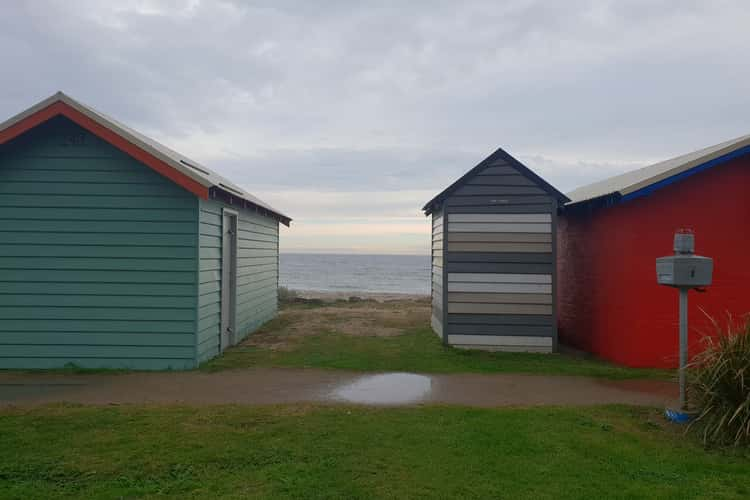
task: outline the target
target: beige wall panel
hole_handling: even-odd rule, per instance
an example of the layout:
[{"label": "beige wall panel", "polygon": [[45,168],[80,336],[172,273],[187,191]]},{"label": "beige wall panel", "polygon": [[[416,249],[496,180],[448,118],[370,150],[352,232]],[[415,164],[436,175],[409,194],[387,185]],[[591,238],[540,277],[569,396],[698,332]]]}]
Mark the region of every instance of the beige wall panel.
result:
[{"label": "beige wall panel", "polygon": [[491,352],[513,352],[536,353],[548,354],[553,352],[552,347],[540,346],[539,347],[533,346],[510,346],[478,345],[472,345],[450,344],[457,349],[462,349],[479,350]]},{"label": "beige wall panel", "polygon": [[448,294],[448,301],[458,303],[464,302],[469,303],[495,303],[518,304],[543,304],[552,305],[552,294],[536,294],[502,293],[476,293],[456,292]]},{"label": "beige wall panel", "polygon": [[448,314],[502,314],[525,315],[552,315],[552,305],[528,304],[484,304],[458,303],[448,302]]},{"label": "beige wall panel", "polygon": [[552,347],[552,337],[546,337],[507,336],[478,335],[449,335],[448,340],[451,345],[457,344],[464,345],[485,345],[526,347]]},{"label": "beige wall panel", "polygon": [[493,293],[521,293],[548,294],[552,294],[551,285],[545,284],[528,284],[524,283],[520,284],[512,283],[470,283],[448,282],[448,292],[470,292]]},{"label": "beige wall panel", "polygon": [[448,232],[505,232],[528,233],[551,233],[551,223],[476,223],[448,222]]},{"label": "beige wall panel", "polygon": [[457,232],[450,232],[448,235],[448,242],[477,242],[481,243],[488,242],[509,242],[532,243],[551,243],[552,239],[552,233],[507,233]]}]

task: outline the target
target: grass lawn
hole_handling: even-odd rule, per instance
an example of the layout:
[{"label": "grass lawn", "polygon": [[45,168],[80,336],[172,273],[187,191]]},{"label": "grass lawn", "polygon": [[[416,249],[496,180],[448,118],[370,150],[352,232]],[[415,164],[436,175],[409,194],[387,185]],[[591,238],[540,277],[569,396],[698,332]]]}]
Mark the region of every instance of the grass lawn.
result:
[{"label": "grass lawn", "polygon": [[674,376],[672,372],[621,367],[603,361],[561,354],[495,353],[457,349],[444,346],[429,326],[429,302],[404,302],[390,303],[337,303],[317,307],[288,306],[281,311],[280,316],[250,336],[245,343],[229,350],[222,356],[201,365],[202,370],[211,371],[262,366],[307,367],[372,371],[403,371],[433,373],[479,372],[484,373],[528,373],[593,376],[615,379],[642,378],[666,378]]},{"label": "grass lawn", "polygon": [[369,409],[357,407],[268,407],[264,408],[220,407],[86,407],[54,406],[34,410],[0,410],[0,498],[140,498],[144,497],[205,498],[604,498],[747,498],[750,494],[750,455],[736,451],[707,451],[667,423],[653,410],[627,407],[518,409],[491,410],[433,407],[398,409]]}]

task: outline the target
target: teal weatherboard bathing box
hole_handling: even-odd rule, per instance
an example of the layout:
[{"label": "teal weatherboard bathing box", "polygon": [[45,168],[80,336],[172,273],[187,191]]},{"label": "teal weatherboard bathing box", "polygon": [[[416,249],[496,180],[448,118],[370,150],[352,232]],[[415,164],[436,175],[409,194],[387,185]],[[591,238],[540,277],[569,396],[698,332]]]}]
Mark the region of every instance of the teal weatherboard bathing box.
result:
[{"label": "teal weatherboard bathing box", "polygon": [[0,368],[56,368],[71,364],[87,368],[188,369],[220,353],[275,316],[277,309],[279,222],[289,226],[289,218],[215,173],[59,92],[0,125]]}]

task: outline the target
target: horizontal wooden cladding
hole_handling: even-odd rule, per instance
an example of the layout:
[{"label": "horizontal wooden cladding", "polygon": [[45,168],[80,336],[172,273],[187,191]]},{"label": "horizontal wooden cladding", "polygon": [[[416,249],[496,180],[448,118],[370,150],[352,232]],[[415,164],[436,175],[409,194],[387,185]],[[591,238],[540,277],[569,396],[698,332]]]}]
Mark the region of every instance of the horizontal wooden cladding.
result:
[{"label": "horizontal wooden cladding", "polygon": [[13,332],[5,331],[0,337],[0,350],[4,351],[7,344],[22,345],[77,345],[128,346],[193,346],[194,338],[192,334],[184,333],[118,333],[96,332],[65,332],[53,331],[31,332],[27,331]]},{"label": "horizontal wooden cladding", "polygon": [[519,171],[515,168],[506,162],[502,161],[495,164],[487,167],[480,171],[477,175],[480,176],[505,175],[510,175],[514,174],[519,175]]},{"label": "horizontal wooden cladding", "polygon": [[558,206],[549,201],[545,203],[516,205],[496,205],[466,206],[455,206],[451,208],[451,213],[523,213],[527,214],[532,213],[551,213]]},{"label": "horizontal wooden cladding", "polygon": [[13,245],[36,245],[107,246],[169,247],[181,246],[186,247],[194,247],[197,239],[196,234],[173,234],[151,233],[124,233],[120,234],[116,233],[64,232],[53,231],[49,232],[10,232],[0,233],[0,240],[2,244]]},{"label": "horizontal wooden cladding", "polygon": [[196,228],[195,222],[165,222],[143,221],[92,221],[72,220],[63,222],[56,220],[24,220],[0,219],[0,232],[13,232],[18,233],[31,232],[35,233],[44,232],[82,233],[90,234],[95,233],[116,233],[120,234],[127,233],[132,234],[147,233],[170,234],[193,234]]},{"label": "horizontal wooden cladding", "polygon": [[488,314],[508,314],[531,315],[547,315],[552,314],[552,306],[540,304],[506,304],[494,303],[490,304],[486,303],[459,303],[449,302],[448,307],[448,313]]},{"label": "horizontal wooden cladding", "polygon": [[458,335],[448,334],[448,343],[455,346],[463,346],[472,348],[489,347],[495,348],[499,350],[514,350],[537,352],[551,352],[552,348],[552,337],[516,336],[500,336],[478,335]]},{"label": "horizontal wooden cladding", "polygon": [[542,294],[547,294],[552,293],[551,285],[547,284],[525,283],[476,283],[448,282],[448,292],[468,292],[491,293],[519,293]]},{"label": "horizontal wooden cladding", "polygon": [[41,207],[50,208],[90,208],[94,209],[105,208],[131,208],[135,207],[143,209],[152,208],[163,208],[167,202],[171,208],[189,208],[194,207],[196,202],[194,198],[158,195],[138,195],[134,189],[131,194],[122,196],[100,195],[82,195],[78,196],[68,195],[46,195],[42,197],[25,195],[3,194],[0,198],[0,207],[27,208],[37,208]]},{"label": "horizontal wooden cladding", "polygon": [[493,326],[502,325],[517,326],[530,325],[552,327],[554,323],[554,318],[550,315],[537,315],[533,316],[525,315],[511,315],[513,314],[499,315],[465,314],[448,314],[448,323],[451,325],[489,325]]},{"label": "horizontal wooden cladding", "polygon": [[448,222],[448,228],[449,234],[453,232],[468,232],[491,233],[497,233],[501,232],[510,233],[551,233],[551,223],[534,223],[510,222],[506,223],[494,222]]},{"label": "horizontal wooden cladding", "polygon": [[552,253],[552,243],[475,243],[467,242],[453,243],[449,242],[446,249],[450,252],[472,252],[495,253],[518,253],[522,252],[537,253]]},{"label": "horizontal wooden cladding", "polygon": [[497,233],[475,232],[452,232],[448,234],[448,243],[551,243],[552,239],[551,233],[515,233],[511,232]]},{"label": "horizontal wooden cladding", "polygon": [[552,305],[552,295],[550,294],[487,293],[477,293],[455,292],[448,294],[448,301],[452,303],[486,303],[490,304],[495,303],[528,304],[539,304]]},{"label": "horizontal wooden cladding", "polygon": [[432,227],[435,228],[439,227],[442,225],[443,221],[443,216],[441,215],[439,216],[433,216],[432,223]]},{"label": "horizontal wooden cladding", "polygon": [[502,195],[490,196],[486,195],[468,196],[459,196],[453,195],[445,202],[449,207],[458,206],[472,206],[495,205],[518,205],[541,204],[551,204],[551,198],[546,195]]},{"label": "horizontal wooden cladding", "polygon": [[536,336],[495,335],[462,335],[448,334],[448,340],[451,345],[483,345],[529,347],[552,347],[552,337]]},{"label": "horizontal wooden cladding", "polygon": [[50,293],[46,294],[18,294],[0,293],[0,307],[8,306],[25,307],[80,307],[95,308],[99,307],[110,308],[115,304],[120,308],[150,309],[155,308],[194,309],[195,298],[191,296],[166,296],[110,295],[70,294],[69,293],[59,294]]},{"label": "horizontal wooden cladding", "polygon": [[468,273],[484,272],[495,273],[525,273],[548,274],[554,272],[554,264],[550,262],[546,263],[455,263],[449,262],[447,266],[447,272]]},{"label": "horizontal wooden cladding", "polygon": [[526,283],[551,284],[552,280],[551,274],[522,274],[500,273],[449,273],[448,276],[449,287],[454,282],[485,283]]},{"label": "horizontal wooden cladding", "polygon": [[111,258],[57,257],[0,257],[0,270],[8,269],[13,270],[20,269],[45,270],[70,270],[79,269],[83,270],[136,271],[194,271],[196,264],[194,259],[144,258],[127,258],[123,257]]},{"label": "horizontal wooden cladding", "polygon": [[190,369],[195,367],[195,361],[193,357],[182,359],[169,358],[119,357],[105,357],[99,355],[94,357],[67,356],[63,358],[57,357],[0,357],[0,368],[7,369],[49,369],[60,368],[71,364],[81,368],[94,369],[99,369],[103,368],[110,369],[156,370],[164,370],[168,369],[175,370]]},{"label": "horizontal wooden cladding", "polygon": [[57,357],[61,358],[82,357],[105,358],[169,358],[188,359],[194,356],[194,346],[146,346],[142,346],[102,345],[44,345],[40,344],[22,345],[6,345],[2,346],[2,357],[15,358]]},{"label": "horizontal wooden cladding", "polygon": [[440,319],[433,314],[431,317],[431,325],[434,332],[440,337],[442,336],[443,330],[443,326],[440,321]]},{"label": "horizontal wooden cladding", "polygon": [[84,258],[123,258],[136,259],[141,258],[164,259],[193,259],[195,251],[193,246],[131,246],[111,245],[107,246],[101,245],[68,245],[51,243],[49,245],[31,244],[0,244],[0,257],[56,257],[63,258],[67,257]]},{"label": "horizontal wooden cladding", "polygon": [[459,196],[486,195],[500,196],[509,195],[544,195],[546,194],[544,190],[535,186],[516,186],[494,185],[466,185],[454,191],[454,195]]},{"label": "horizontal wooden cladding", "polygon": [[2,270],[0,278],[3,282],[47,283],[51,282],[96,283],[125,283],[166,284],[195,283],[195,271],[175,271],[171,272],[153,271],[107,270],[82,270],[78,269],[58,270],[20,269],[7,270]]},{"label": "horizontal wooden cladding", "polygon": [[194,308],[146,308],[128,307],[102,306],[89,307],[81,306],[40,306],[30,305],[28,306],[0,306],[0,317],[4,320],[23,320],[28,318],[41,319],[68,320],[102,320],[145,321],[164,321],[166,317],[171,321],[182,322],[191,322],[195,317]]},{"label": "horizontal wooden cladding", "polygon": [[449,214],[448,221],[450,222],[497,223],[551,223],[551,214],[525,214],[521,213],[513,214],[504,214],[466,213],[464,214]]},{"label": "horizontal wooden cladding", "polygon": [[469,186],[475,185],[486,186],[526,186],[535,187],[536,185],[533,181],[519,174],[512,174],[499,174],[487,175],[487,174],[475,176],[470,179],[465,184]]},{"label": "horizontal wooden cladding", "polygon": [[446,260],[450,263],[538,263],[547,263],[552,262],[552,256],[551,252],[523,253],[512,252],[464,253],[459,252],[455,253],[449,252]]},{"label": "horizontal wooden cladding", "polygon": [[192,208],[153,208],[149,209],[135,208],[73,208],[27,207],[23,209],[7,208],[0,208],[0,216],[5,220],[40,220],[83,221],[156,222],[164,223],[173,222],[194,222],[197,212]]},{"label": "horizontal wooden cladding", "polygon": [[93,319],[89,318],[81,319],[39,318],[32,316],[22,319],[5,319],[0,316],[0,331],[5,332],[22,331],[27,332],[31,331],[42,332],[89,332],[102,334],[129,333],[174,333],[195,334],[195,321],[141,320],[125,319],[115,320]]},{"label": "horizontal wooden cladding", "polygon": [[473,324],[449,324],[449,333],[457,335],[476,335],[499,336],[522,336],[553,337],[553,327],[548,325],[495,325]]}]

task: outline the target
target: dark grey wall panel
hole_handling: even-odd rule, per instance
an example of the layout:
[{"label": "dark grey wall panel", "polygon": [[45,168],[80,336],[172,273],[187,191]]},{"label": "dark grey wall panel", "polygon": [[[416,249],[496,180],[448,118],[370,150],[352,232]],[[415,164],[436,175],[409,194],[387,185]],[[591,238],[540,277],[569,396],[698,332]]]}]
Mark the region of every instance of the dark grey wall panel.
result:
[{"label": "dark grey wall panel", "polygon": [[446,201],[446,205],[450,207],[461,206],[480,206],[484,205],[488,206],[499,205],[517,205],[540,204],[550,203],[550,199],[548,196],[518,195],[504,195],[500,196],[451,196]]},{"label": "dark grey wall panel", "polygon": [[535,186],[514,186],[492,185],[468,185],[455,190],[455,196],[478,195],[489,195],[493,196],[498,195],[545,195],[545,191],[540,188]]},{"label": "dark grey wall panel", "polygon": [[536,186],[536,184],[531,180],[519,174],[512,174],[508,175],[484,175],[475,177],[467,181],[466,185],[469,186],[479,185],[488,186]]},{"label": "dark grey wall panel", "polygon": [[518,174],[519,172],[513,167],[503,162],[502,164],[498,164],[498,166],[491,166],[486,168],[477,174],[478,177],[482,176],[501,175]]},{"label": "dark grey wall panel", "polygon": [[553,263],[473,263],[449,262],[447,266],[447,272],[478,272],[501,273],[518,273],[541,274],[547,274],[555,272]]},{"label": "dark grey wall panel", "polygon": [[544,315],[495,315],[473,314],[448,314],[448,323],[452,325],[455,324],[465,324],[512,325],[546,325],[550,326],[554,323],[552,316]]},{"label": "dark grey wall panel", "polygon": [[485,262],[490,263],[552,263],[553,259],[552,253],[492,253],[458,252],[447,252],[447,261],[449,266],[454,263],[462,262],[465,263],[481,263]]},{"label": "dark grey wall panel", "polygon": [[547,204],[531,204],[527,205],[494,205],[472,206],[455,206],[451,208],[451,213],[549,213],[552,209],[551,205]]}]

